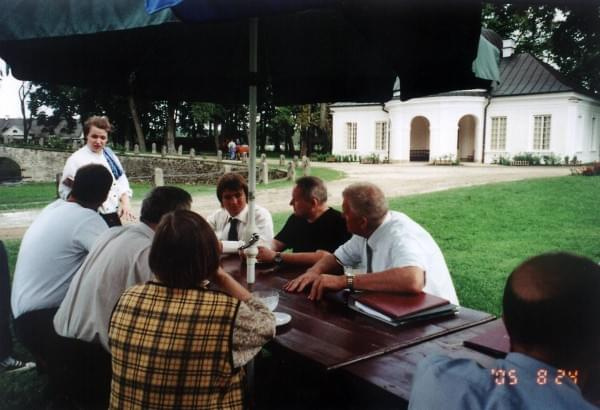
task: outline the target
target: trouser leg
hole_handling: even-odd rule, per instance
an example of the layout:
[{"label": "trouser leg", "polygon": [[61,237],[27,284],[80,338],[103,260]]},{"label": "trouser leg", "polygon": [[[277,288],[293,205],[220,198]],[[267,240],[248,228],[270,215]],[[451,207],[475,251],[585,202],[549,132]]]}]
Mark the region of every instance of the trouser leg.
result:
[{"label": "trouser leg", "polygon": [[5,247],[2,241],[0,241],[0,361],[4,359],[12,354],[12,338],[10,328],[11,307],[10,306],[10,287],[9,282],[8,259]]},{"label": "trouser leg", "polygon": [[50,395],[58,397],[68,395],[66,365],[62,360],[63,342],[63,338],[56,333],[53,326],[53,318],[58,308],[44,309],[28,312],[15,319],[14,323],[17,337],[22,344],[31,352],[35,359],[38,369],[48,374],[48,388]]}]

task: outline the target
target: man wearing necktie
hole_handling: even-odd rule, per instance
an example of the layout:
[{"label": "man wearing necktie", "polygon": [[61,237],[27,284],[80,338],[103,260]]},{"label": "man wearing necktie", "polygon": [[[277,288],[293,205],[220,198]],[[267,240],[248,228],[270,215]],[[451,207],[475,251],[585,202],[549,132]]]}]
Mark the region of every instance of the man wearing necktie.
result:
[{"label": "man wearing necktie", "polygon": [[[304,274],[286,284],[284,288],[290,292],[302,292],[307,286],[311,286],[309,299],[320,300],[324,291],[335,291],[343,289],[417,293],[423,291],[447,299],[452,303],[458,304],[456,293],[442,253],[435,241],[426,230],[403,213],[388,210],[387,202],[380,188],[370,183],[356,183],[347,187],[343,192],[342,208],[348,231],[353,234],[352,238],[342,245],[332,254],[326,254]],[[363,266],[367,274],[355,276],[343,276],[343,266]]]},{"label": "man wearing necktie", "polygon": [[[242,244],[244,232],[248,223],[248,206],[247,202],[248,194],[248,187],[244,177],[239,174],[233,173],[227,173],[220,178],[217,184],[217,197],[221,205],[221,208],[208,217],[207,221],[216,233],[217,238],[221,241],[223,253],[237,253],[239,248]],[[256,228],[262,242],[270,243],[273,237],[273,224],[271,215],[268,210],[256,204],[255,209],[255,222]]]}]

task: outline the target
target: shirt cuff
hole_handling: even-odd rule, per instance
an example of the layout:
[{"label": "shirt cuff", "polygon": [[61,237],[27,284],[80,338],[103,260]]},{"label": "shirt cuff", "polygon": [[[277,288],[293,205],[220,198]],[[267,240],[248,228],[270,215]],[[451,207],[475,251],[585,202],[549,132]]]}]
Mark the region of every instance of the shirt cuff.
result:
[{"label": "shirt cuff", "polygon": [[221,241],[222,245],[222,253],[228,254],[237,253],[238,253],[239,249],[239,247],[243,245],[243,241]]}]

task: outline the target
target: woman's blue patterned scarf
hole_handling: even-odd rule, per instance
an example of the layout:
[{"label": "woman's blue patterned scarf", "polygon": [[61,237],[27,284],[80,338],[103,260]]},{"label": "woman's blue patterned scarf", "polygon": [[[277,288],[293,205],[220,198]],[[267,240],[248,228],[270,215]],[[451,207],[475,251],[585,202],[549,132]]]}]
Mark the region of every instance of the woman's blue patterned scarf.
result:
[{"label": "woman's blue patterned scarf", "polygon": [[104,147],[103,152],[106,159],[111,169],[111,171],[116,181],[117,180],[118,180],[123,173],[124,173],[122,169],[118,164],[111,149],[107,147]]}]

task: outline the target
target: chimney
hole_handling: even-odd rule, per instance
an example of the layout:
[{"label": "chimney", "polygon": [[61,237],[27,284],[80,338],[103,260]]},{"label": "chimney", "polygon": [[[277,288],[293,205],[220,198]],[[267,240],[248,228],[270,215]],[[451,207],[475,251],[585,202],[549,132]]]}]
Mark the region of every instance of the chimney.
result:
[{"label": "chimney", "polygon": [[503,50],[502,48],[502,57],[505,58],[512,56],[514,53],[516,45],[515,46],[515,41],[511,39],[506,39],[502,41]]}]

